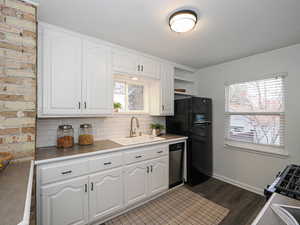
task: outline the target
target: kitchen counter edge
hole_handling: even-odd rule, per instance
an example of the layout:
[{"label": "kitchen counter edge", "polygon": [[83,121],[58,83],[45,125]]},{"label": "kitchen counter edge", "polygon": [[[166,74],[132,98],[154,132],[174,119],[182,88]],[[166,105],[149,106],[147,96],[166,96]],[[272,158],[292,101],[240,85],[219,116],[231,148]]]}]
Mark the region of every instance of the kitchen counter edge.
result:
[{"label": "kitchen counter edge", "polygon": [[[6,196],[11,196],[12,192],[16,191],[19,193],[14,193],[13,200],[9,201],[6,201],[6,198],[0,200],[6,202],[0,202],[0,203],[4,208],[0,212],[1,216],[6,216],[2,214],[5,213],[9,213],[8,217],[5,219],[5,223],[9,223],[11,225],[29,225],[30,223],[31,204],[32,198],[32,194],[34,174],[34,160],[27,160],[25,161],[17,161],[13,162],[3,171],[0,173],[6,173],[6,175],[2,175],[5,177],[1,177],[1,182],[5,182],[4,189],[1,189],[1,194],[8,195]],[[19,170],[22,170],[21,174],[22,178],[18,179],[18,182],[13,182],[15,178],[19,177]],[[18,201],[19,206],[15,207],[13,204]],[[21,192],[17,191],[24,186]],[[11,211],[7,212],[7,209]],[[9,190],[7,187],[10,186]],[[22,175],[25,175],[24,178]]]},{"label": "kitchen counter edge", "polygon": [[26,198],[24,211],[24,215],[22,221],[17,225],[29,225],[30,223],[30,215],[31,209],[32,191],[33,187],[34,171],[34,162],[32,159],[30,163],[30,168],[28,181],[27,188]]},{"label": "kitchen counter edge", "polygon": [[56,162],[63,161],[71,159],[75,159],[85,157],[102,154],[109,153],[117,151],[125,150],[134,148],[160,144],[166,143],[170,143],[174,142],[175,143],[180,141],[184,141],[188,139],[188,137],[184,136],[176,136],[178,137],[171,138],[167,138],[164,140],[134,145],[124,145],[120,147],[114,148],[109,148],[104,150],[94,151],[92,152],[79,154],[68,156],[54,157],[56,158],[48,159],[36,160],[34,161],[35,165],[39,165],[43,164]]}]

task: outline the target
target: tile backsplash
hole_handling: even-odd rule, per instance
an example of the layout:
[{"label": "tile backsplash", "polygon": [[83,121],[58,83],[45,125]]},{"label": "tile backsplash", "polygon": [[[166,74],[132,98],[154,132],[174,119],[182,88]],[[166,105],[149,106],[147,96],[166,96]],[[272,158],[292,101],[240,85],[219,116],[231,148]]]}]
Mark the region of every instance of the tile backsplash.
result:
[{"label": "tile backsplash", "polygon": [[[53,146],[56,145],[57,131],[58,126],[64,124],[69,124],[73,125],[75,142],[78,143],[78,132],[80,124],[86,123],[90,123],[93,127],[95,140],[109,139],[112,138],[124,137],[129,135],[130,127],[130,120],[133,115],[115,115],[110,117],[96,118],[69,118],[51,119],[37,119],[37,147]],[[134,115],[138,118],[140,125],[140,131],[144,134],[151,134],[150,123],[159,123],[165,125],[165,117],[154,117],[147,115]]]}]

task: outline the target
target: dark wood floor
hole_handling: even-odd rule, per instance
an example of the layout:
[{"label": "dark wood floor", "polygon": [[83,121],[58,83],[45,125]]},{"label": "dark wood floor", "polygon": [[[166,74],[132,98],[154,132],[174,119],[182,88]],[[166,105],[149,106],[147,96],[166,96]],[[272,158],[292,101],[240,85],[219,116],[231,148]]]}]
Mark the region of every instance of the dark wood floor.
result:
[{"label": "dark wood floor", "polygon": [[194,187],[190,187],[191,190],[212,201],[230,210],[230,212],[226,218],[219,225],[250,225],[253,220],[259,212],[264,205],[265,201],[264,197],[232,185],[212,178],[207,181]]},{"label": "dark wood floor", "polygon": [[[207,181],[194,187],[186,186],[191,190],[212,201],[230,210],[229,214],[227,216],[219,225],[251,225],[252,222],[264,205],[265,203],[265,199],[264,197],[232,185],[213,178],[212,178]],[[105,225],[104,223],[100,225]]]}]

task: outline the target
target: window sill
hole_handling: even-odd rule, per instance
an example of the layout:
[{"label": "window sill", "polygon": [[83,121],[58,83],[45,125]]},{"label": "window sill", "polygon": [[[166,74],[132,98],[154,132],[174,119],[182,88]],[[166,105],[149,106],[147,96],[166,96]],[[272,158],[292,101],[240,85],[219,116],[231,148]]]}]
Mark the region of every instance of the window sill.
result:
[{"label": "window sill", "polygon": [[232,141],[227,140],[225,143],[224,147],[230,150],[246,151],[247,152],[258,154],[262,155],[275,157],[280,158],[285,158],[289,157],[289,155],[287,151],[283,148],[270,146],[266,146],[253,144],[244,143],[242,142]]}]

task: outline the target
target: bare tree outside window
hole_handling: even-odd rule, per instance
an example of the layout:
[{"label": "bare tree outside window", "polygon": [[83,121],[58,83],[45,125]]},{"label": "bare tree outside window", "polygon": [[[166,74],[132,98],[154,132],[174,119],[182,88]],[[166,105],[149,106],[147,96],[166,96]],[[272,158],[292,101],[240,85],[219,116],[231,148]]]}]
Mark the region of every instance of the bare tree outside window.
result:
[{"label": "bare tree outside window", "polygon": [[144,86],[140,85],[134,85],[130,84],[129,86],[128,84],[128,109],[130,110],[143,111],[144,109]]},{"label": "bare tree outside window", "polygon": [[226,106],[226,122],[227,126],[226,133],[226,138],[230,140],[259,144],[279,146],[283,146],[284,116],[284,91],[283,78],[281,77],[269,79],[247,82],[230,85],[226,88],[227,93]]},{"label": "bare tree outside window", "polygon": [[114,105],[118,107],[118,112],[144,112],[145,110],[145,92],[145,88],[143,84],[139,84],[131,83],[127,81],[115,81],[114,84],[114,90],[113,97]]}]

